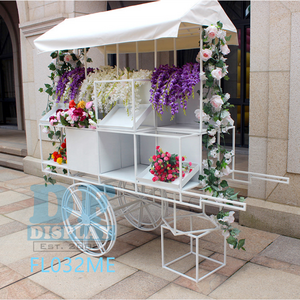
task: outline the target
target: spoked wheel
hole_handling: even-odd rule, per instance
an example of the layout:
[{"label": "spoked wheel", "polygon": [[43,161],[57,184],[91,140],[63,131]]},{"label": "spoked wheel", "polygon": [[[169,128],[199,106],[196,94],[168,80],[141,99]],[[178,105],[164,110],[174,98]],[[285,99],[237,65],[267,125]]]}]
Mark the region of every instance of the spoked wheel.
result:
[{"label": "spoked wheel", "polygon": [[67,189],[62,200],[62,214],[65,227],[68,234],[72,241],[80,250],[89,255],[97,257],[101,256],[110,251],[115,242],[117,229],[115,215],[110,204],[105,195],[92,185],[81,183],[74,184]]},{"label": "spoked wheel", "polygon": [[[149,231],[153,230],[157,228],[161,225],[162,221],[162,216],[165,216],[167,213],[168,205],[163,200],[161,203],[157,203],[153,200],[148,198],[156,191],[153,189],[148,191],[149,197],[140,196],[133,193],[122,192],[118,192],[119,196],[118,201],[119,201],[119,205],[125,207],[121,209],[125,217],[132,225],[138,229],[145,231]],[[126,182],[120,182],[119,187],[125,188]],[[142,187],[142,192],[145,193],[145,187]]]}]

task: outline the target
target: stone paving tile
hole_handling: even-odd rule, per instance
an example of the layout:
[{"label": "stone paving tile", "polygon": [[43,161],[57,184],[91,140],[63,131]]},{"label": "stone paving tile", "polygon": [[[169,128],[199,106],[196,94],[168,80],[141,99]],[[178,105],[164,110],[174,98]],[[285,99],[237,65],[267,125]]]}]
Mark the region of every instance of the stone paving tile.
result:
[{"label": "stone paving tile", "polygon": [[165,237],[171,239],[184,243],[188,243],[186,244],[190,243],[190,237],[183,235],[179,235],[175,236],[171,233],[173,232],[167,232],[169,233],[165,233]]},{"label": "stone paving tile", "polygon": [[39,296],[33,299],[63,299],[57,295],[53,293],[48,291],[47,293],[46,291],[46,293]]},{"label": "stone paving tile", "polygon": [[26,176],[16,179],[8,180],[4,182],[1,183],[1,186],[5,188],[12,189],[17,189],[22,187],[26,187],[38,184],[44,184],[44,179],[35,176],[27,175]]},{"label": "stone paving tile", "polygon": [[[160,238],[157,238],[119,257],[116,260],[121,262],[134,267],[143,271],[170,281],[176,279],[179,275],[162,268],[161,253],[161,245]],[[173,240],[165,239],[165,251],[166,263],[175,259],[189,252],[189,245],[178,242]],[[190,269],[195,265],[195,259],[193,255],[190,255],[172,265],[177,270],[181,272],[185,272]],[[206,255],[208,251],[207,252],[202,254]],[[211,253],[209,251],[209,256]]]},{"label": "stone paving tile", "polygon": [[[219,274],[229,277],[233,274],[239,269],[246,263],[246,261],[235,258],[228,256],[226,258],[226,265],[217,271],[216,273]],[[199,267],[209,271],[211,271],[220,266],[219,264],[208,260],[204,260],[200,265]],[[215,253],[209,257],[218,261],[222,262],[224,258],[223,254],[217,253]]]},{"label": "stone paving tile", "polygon": [[0,181],[6,181],[20,178],[28,176],[28,175],[21,171],[14,170],[6,168],[4,169],[0,169]]},{"label": "stone paving tile", "polygon": [[24,194],[18,193],[14,191],[5,191],[7,192],[0,193],[0,206],[2,206],[14,203],[23,200],[31,198],[30,196]]},{"label": "stone paving tile", "polygon": [[9,189],[2,187],[0,187],[0,193],[4,192],[9,191]]},{"label": "stone paving tile", "polygon": [[6,236],[12,233],[14,233],[22,230],[27,228],[27,226],[21,223],[16,221],[12,221],[12,222],[4,224],[5,225],[0,225],[0,237]]},{"label": "stone paving tile", "polygon": [[[239,239],[245,238],[246,240],[245,247],[246,251],[239,250],[235,249],[230,249],[227,244],[227,255],[233,257],[248,261],[263,250],[270,244],[280,236],[277,234],[266,232],[259,230],[238,225],[235,223],[232,225],[242,231],[239,236]],[[213,232],[200,239],[200,245],[204,248],[210,250],[214,252],[223,253],[223,238],[220,232],[216,231],[218,232]]]},{"label": "stone paving tile", "polygon": [[[17,220],[27,225],[33,225],[32,221],[30,220],[34,215],[35,214],[40,216],[39,223],[48,223],[56,214],[58,211],[60,214],[60,207],[57,205],[50,203],[46,203],[44,202],[41,204],[33,206],[29,206],[21,210],[13,211],[15,212],[8,213],[5,215],[12,219]],[[48,216],[47,214],[48,211]],[[52,223],[55,224],[57,223]]]},{"label": "stone paving tile", "polygon": [[[7,235],[0,238],[0,262],[3,264],[7,265],[14,262],[34,254],[33,247],[33,241],[29,241],[27,235],[27,230],[23,230],[18,232]],[[8,251],[8,249],[12,249],[12,251]]]},{"label": "stone paving tile", "polygon": [[152,240],[157,237],[157,236],[147,232],[141,231],[136,229],[119,237],[118,240],[138,247]]},{"label": "stone paving tile", "polygon": [[117,237],[118,237],[135,229],[133,228],[135,227],[131,227],[127,226],[117,223]]},{"label": "stone paving tile", "polygon": [[183,287],[173,283],[168,284],[168,285],[157,292],[147,299],[213,299],[205,295]]},{"label": "stone paving tile", "polygon": [[[228,277],[220,274],[214,273],[197,283],[193,281],[182,276],[175,280],[174,283],[190,289],[202,294],[207,295],[208,295],[219,286],[228,279]],[[194,278],[196,277],[196,270],[194,267],[193,269],[185,273],[186,275],[191,277]],[[199,271],[199,277],[206,275],[208,271],[201,269]]]},{"label": "stone paving tile", "polygon": [[116,258],[136,248],[136,247],[132,245],[125,242],[119,240],[119,238],[117,238],[115,243],[113,247],[108,253],[103,256],[108,257],[114,257]]},{"label": "stone paving tile", "polygon": [[211,293],[209,296],[218,299],[263,299],[299,299],[300,291],[300,276],[292,274],[279,270],[269,268],[251,263],[248,263]]},{"label": "stone paving tile", "polygon": [[109,288],[91,298],[98,299],[145,299],[147,298],[168,284],[168,281],[164,280],[160,278],[144,272],[143,271],[139,271],[117,283]]},{"label": "stone paving tile", "polygon": [[71,260],[71,265],[72,269],[68,274],[62,271],[70,268],[61,263],[61,271],[56,273],[51,271],[48,273],[38,273],[29,277],[32,281],[36,282],[50,291],[65,299],[85,299],[90,298],[136,272],[136,269],[116,261],[110,260],[110,264],[114,264],[110,268],[110,270],[115,272],[107,272],[107,262],[105,258],[103,260],[103,272],[100,272],[100,265],[97,270],[95,274],[93,270],[87,273],[87,260],[91,261],[96,268],[98,261],[101,265],[101,260],[82,254],[80,256],[76,256],[76,259],[82,257],[83,263],[78,270],[82,270],[84,272],[75,272],[75,268],[79,265],[80,261]]},{"label": "stone paving tile", "polygon": [[292,264],[300,266],[300,241],[299,239],[283,236],[279,236],[274,242],[263,251],[262,250],[261,255],[281,261]]},{"label": "stone paving tile", "polygon": [[0,215],[0,225],[2,225],[7,223],[12,222],[12,219],[8,218],[4,216]]},{"label": "stone paving tile", "polygon": [[13,270],[5,266],[2,267],[0,267],[0,289],[10,284],[23,278],[24,277]]},{"label": "stone paving tile", "polygon": [[[44,270],[50,267],[53,258],[58,257],[62,263],[65,257],[69,257],[71,258],[82,253],[79,250],[70,252],[68,251],[64,252],[54,251],[52,249],[52,252],[36,252],[30,256],[24,258],[16,261],[10,264],[7,266],[25,277],[27,277],[39,272],[41,272],[42,268],[42,257],[43,259],[43,268]],[[57,260],[53,260],[53,265],[55,265],[59,262]]]},{"label": "stone paving tile", "polygon": [[39,285],[26,278],[24,279],[19,281],[2,289],[0,289],[0,299],[30,299],[35,298],[47,292],[47,290]]},{"label": "stone paving tile", "polygon": [[300,266],[298,265],[291,264],[281,261],[276,260],[259,254],[252,259],[251,262],[261,265],[271,268],[280,270],[288,272],[300,276]]}]

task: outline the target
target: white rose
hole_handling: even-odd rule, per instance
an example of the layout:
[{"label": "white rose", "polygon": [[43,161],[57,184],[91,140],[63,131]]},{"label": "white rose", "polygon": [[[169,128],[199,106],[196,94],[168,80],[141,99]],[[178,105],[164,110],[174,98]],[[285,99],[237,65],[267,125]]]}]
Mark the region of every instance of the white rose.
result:
[{"label": "white rose", "polygon": [[226,45],[222,45],[221,44],[220,49],[223,55],[226,55],[230,53],[230,51],[229,47],[225,44]]},{"label": "white rose", "polygon": [[222,232],[222,235],[227,239],[230,235],[229,231],[226,230]]},{"label": "white rose", "polygon": [[229,175],[232,171],[231,170],[227,165],[226,167],[222,169],[222,172],[224,176],[225,176]]},{"label": "white rose", "polygon": [[50,132],[50,128],[47,126],[45,126],[42,131],[44,133],[49,134]]},{"label": "white rose", "polygon": [[227,92],[224,96],[224,97],[227,102],[230,98],[230,94],[228,93]]},{"label": "white rose", "polygon": [[227,41],[225,39],[226,35],[226,31],[220,30],[219,30],[217,34],[217,37],[222,40],[225,41]]},{"label": "white rose", "polygon": [[220,171],[216,170],[215,171],[214,176],[216,177],[220,177]]},{"label": "white rose", "polygon": [[208,131],[209,136],[213,136],[217,133],[216,129],[212,129]]},{"label": "white rose", "polygon": [[217,95],[214,95],[210,100],[211,105],[212,105],[215,110],[216,111],[220,111],[223,104],[223,101],[221,97]]},{"label": "white rose", "polygon": [[204,168],[208,168],[208,160],[203,160],[202,164]]},{"label": "white rose", "polygon": [[195,115],[198,120],[200,120],[200,109],[196,109],[194,112]]},{"label": "white rose", "polygon": [[234,124],[234,120],[230,117],[232,116],[228,115],[222,119],[222,124],[225,126],[233,126]]},{"label": "white rose", "polygon": [[214,78],[218,80],[220,80],[223,76],[223,72],[222,68],[217,67],[217,68],[212,71],[211,70],[211,74],[213,77]]},{"label": "white rose", "polygon": [[215,149],[212,149],[209,153],[210,156],[214,158],[217,158],[217,148],[213,148]]},{"label": "white rose", "polygon": [[230,211],[229,214],[229,216],[224,216],[222,220],[225,222],[229,223],[230,224],[234,222],[234,216],[233,216],[235,212],[234,211]]},{"label": "white rose", "polygon": [[212,145],[216,142],[216,139],[214,135],[210,140],[209,138],[208,147]]},{"label": "white rose", "polygon": [[202,118],[203,122],[208,122],[210,120],[210,116],[203,111],[202,112]]},{"label": "white rose", "polygon": [[206,73],[201,71],[200,74],[200,80],[203,81],[207,80],[207,78],[205,74]]},{"label": "white rose", "polygon": [[206,33],[210,39],[214,39],[217,36],[218,30],[215,26],[210,26],[205,29]]},{"label": "white rose", "polygon": [[200,51],[199,51],[196,57],[196,62],[198,62],[199,64],[200,60]]},{"label": "white rose", "polygon": [[209,49],[203,49],[205,50],[201,50],[200,55],[202,60],[205,61],[206,61],[212,57],[212,51]]}]

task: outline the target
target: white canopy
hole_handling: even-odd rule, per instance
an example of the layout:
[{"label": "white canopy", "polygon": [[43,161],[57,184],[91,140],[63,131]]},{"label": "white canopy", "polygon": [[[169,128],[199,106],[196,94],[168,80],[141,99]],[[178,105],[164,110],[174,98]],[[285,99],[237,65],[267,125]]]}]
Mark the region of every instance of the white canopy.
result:
[{"label": "white canopy", "polygon": [[147,3],[109,11],[101,12],[79,17],[67,19],[62,22],[38,38],[34,42],[36,47],[43,52],[59,50],[101,46],[106,46],[107,53],[116,53],[116,44],[119,44],[119,53],[130,53],[136,51],[136,42],[139,41],[138,46],[138,52],[150,52],[154,51],[154,47],[153,40],[157,40],[157,51],[169,51],[174,49],[174,40],[171,38],[176,38],[176,49],[189,49],[199,47],[200,33],[199,29],[201,25],[208,25],[215,24],[220,20],[223,24],[223,29],[229,32],[227,35],[233,35],[229,44],[237,44],[237,38],[236,29],[220,5],[217,0],[163,0],[155,2]]}]

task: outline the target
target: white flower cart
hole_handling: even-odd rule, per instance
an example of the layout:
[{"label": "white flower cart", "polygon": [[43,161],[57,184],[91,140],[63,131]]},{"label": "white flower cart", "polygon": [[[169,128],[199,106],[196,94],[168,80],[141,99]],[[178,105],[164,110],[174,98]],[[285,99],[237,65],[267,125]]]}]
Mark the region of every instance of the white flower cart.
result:
[{"label": "white flower cart", "polygon": [[[224,236],[224,258],[222,262],[199,254],[199,239],[205,235],[220,229],[219,225],[205,213],[205,204],[233,210],[246,210],[245,203],[215,197],[199,192],[198,176],[202,171],[202,136],[207,133],[202,124],[202,118],[198,124],[194,116],[194,110],[198,108],[202,109],[202,88],[200,85],[200,100],[189,99],[189,105],[186,116],[179,114],[171,121],[167,112],[161,121],[152,109],[149,100],[150,81],[143,85],[142,102],[139,106],[139,110],[135,110],[134,83],[140,79],[131,79],[132,89],[132,114],[128,116],[125,108],[120,103],[98,124],[96,130],[66,127],[67,145],[67,165],[61,165],[42,158],[42,171],[48,174],[47,165],[51,165],[68,170],[66,174],[59,173],[56,175],[74,179],[74,184],[69,187],[63,198],[62,209],[66,230],[77,247],[89,255],[98,256],[106,254],[113,246],[117,235],[116,228],[116,216],[124,216],[132,225],[141,230],[153,230],[162,224],[162,263],[164,267],[197,282],[211,274],[226,264],[226,240]],[[139,52],[154,52],[154,66],[157,67],[157,52],[162,51],[174,51],[174,61],[176,66],[176,51],[182,49],[197,48],[201,39],[202,26],[215,24],[220,20],[223,24],[223,28],[232,35],[231,43],[237,44],[237,37],[235,28],[216,0],[187,0],[174,3],[167,0],[150,3],[66,20],[35,40],[36,47],[42,51],[50,51],[88,47],[100,47],[106,57],[108,53],[116,53],[118,66],[120,53],[136,53],[136,69],[138,69]],[[158,145],[172,153],[177,153],[180,158],[180,177],[171,183],[152,181],[149,171],[149,160]],[[218,263],[218,267],[201,277],[196,267],[196,277],[192,278],[173,269],[171,264],[190,254],[194,255],[197,267],[200,259],[206,259]],[[191,239],[191,247],[188,253],[170,262],[165,262],[164,230],[168,230],[174,235],[188,235]],[[248,175],[248,183],[253,178],[288,183],[288,178],[236,171],[233,158],[231,181],[237,180],[235,176],[239,172]],[[181,159],[185,155],[192,164],[192,171],[183,178]],[[40,138],[42,155],[42,126],[49,125],[48,118],[60,107],[59,105],[40,120]],[[203,212],[178,215],[178,206],[202,211]],[[204,219],[209,224],[206,228],[194,227],[194,220]],[[77,233],[78,229],[83,230],[85,236],[90,235],[90,240],[82,239]],[[183,219],[188,220],[189,228],[178,226]],[[232,148],[234,151],[234,126],[231,126],[233,140]],[[172,206],[172,213],[168,214],[168,206]],[[95,104],[97,113],[97,98]]]}]

